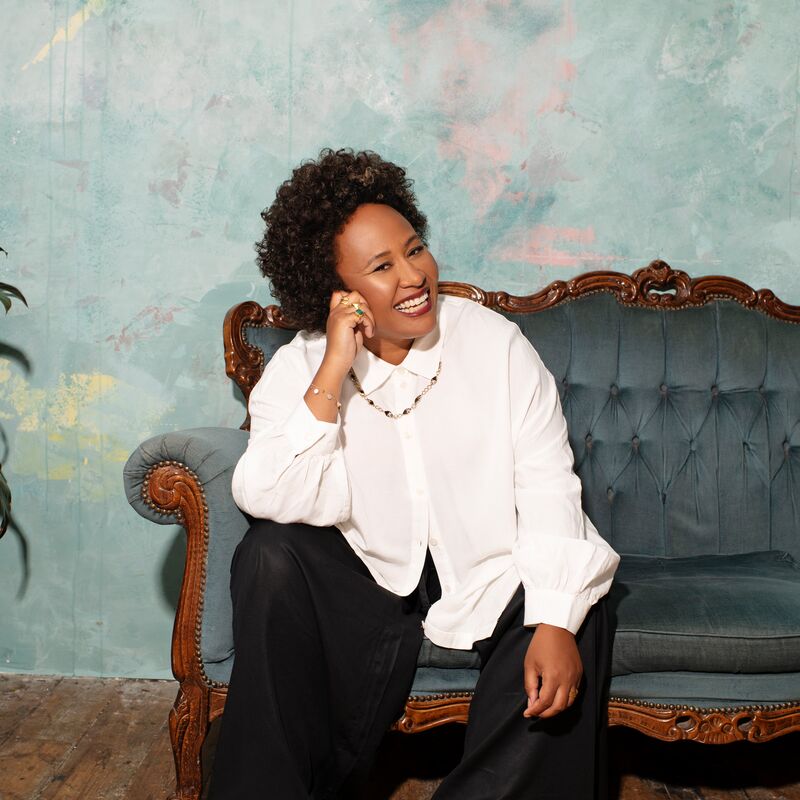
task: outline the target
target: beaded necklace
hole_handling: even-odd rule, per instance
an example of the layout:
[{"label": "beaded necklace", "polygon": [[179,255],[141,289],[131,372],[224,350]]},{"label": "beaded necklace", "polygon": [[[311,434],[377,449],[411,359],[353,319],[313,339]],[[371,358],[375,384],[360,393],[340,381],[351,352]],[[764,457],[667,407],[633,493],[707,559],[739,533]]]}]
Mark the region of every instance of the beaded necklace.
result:
[{"label": "beaded necklace", "polygon": [[398,413],[393,412],[383,408],[367,397],[357,377],[351,367],[348,374],[357,391],[364,400],[377,411],[392,419],[398,419],[414,410],[420,401],[430,390],[437,382],[441,371],[442,364],[440,360],[435,374],[431,380],[415,398],[411,406]]}]

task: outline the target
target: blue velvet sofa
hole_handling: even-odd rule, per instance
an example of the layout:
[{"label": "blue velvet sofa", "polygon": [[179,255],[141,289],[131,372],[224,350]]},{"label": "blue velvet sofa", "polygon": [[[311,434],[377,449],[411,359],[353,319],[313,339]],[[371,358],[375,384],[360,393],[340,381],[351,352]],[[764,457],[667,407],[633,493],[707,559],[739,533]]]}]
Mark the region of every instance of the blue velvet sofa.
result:
[{"label": "blue velvet sofa", "polygon": [[[733,279],[715,276],[694,279],[658,261],[632,274],[596,272],[553,283],[527,298],[485,291],[465,284],[443,283],[440,290],[487,304],[515,321],[534,344],[560,386],[577,471],[583,482],[585,509],[603,536],[623,555],[609,600],[616,622],[608,721],[665,740],[691,739],[700,742],[764,741],[800,727],[800,518],[800,309]],[[211,720],[222,714],[233,657],[228,580],[231,555],[248,524],[233,502],[229,486],[234,465],[246,446],[247,430],[204,428],[159,435],[139,445],[124,470],[128,501],[144,517],[160,524],[181,523],[188,533],[186,564],[173,636],[172,663],[180,688],[169,719],[177,771],[177,798],[197,800],[201,789],[200,749]],[[411,732],[466,719],[477,672],[470,655],[424,644],[417,676],[398,730]],[[226,369],[246,397],[274,351],[294,335],[277,309],[247,302],[229,311],[224,330]]]}]

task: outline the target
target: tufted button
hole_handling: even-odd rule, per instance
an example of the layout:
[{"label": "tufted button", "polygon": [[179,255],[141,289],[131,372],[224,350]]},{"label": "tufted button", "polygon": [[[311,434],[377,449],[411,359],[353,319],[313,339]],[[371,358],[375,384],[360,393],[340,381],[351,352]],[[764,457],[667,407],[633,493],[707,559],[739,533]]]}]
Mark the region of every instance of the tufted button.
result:
[{"label": "tufted button", "polygon": [[784,456],[787,460],[789,455],[790,449],[790,444],[788,440],[783,441],[783,448]]},{"label": "tufted button", "polygon": [[713,397],[717,397],[719,394],[719,389],[717,385],[712,385],[711,389],[711,393]]},{"label": "tufted button", "polygon": [[663,395],[667,394],[668,389],[667,385],[662,383],[659,388],[660,393]]},{"label": "tufted button", "polygon": [[587,449],[591,450],[593,442],[593,438],[591,434],[587,434],[585,438],[585,442]]},{"label": "tufted button", "polygon": [[612,396],[617,396],[619,393],[619,388],[616,384],[612,384],[610,388],[610,392]]},{"label": "tufted button", "polygon": [[561,383],[566,389],[569,385],[566,376],[562,379]]},{"label": "tufted button", "polygon": [[640,442],[638,435],[634,435],[632,439],[632,444],[634,448],[634,449],[638,449]]},{"label": "tufted button", "polygon": [[691,453],[692,452],[696,452],[697,448],[695,439],[691,439],[689,443]]},{"label": "tufted button", "polygon": [[607,490],[607,495],[609,502],[612,502],[614,498],[615,494],[614,490],[610,487]]},{"label": "tufted button", "polygon": [[766,391],[764,386],[762,385],[758,387],[758,392],[761,394],[765,394]]}]

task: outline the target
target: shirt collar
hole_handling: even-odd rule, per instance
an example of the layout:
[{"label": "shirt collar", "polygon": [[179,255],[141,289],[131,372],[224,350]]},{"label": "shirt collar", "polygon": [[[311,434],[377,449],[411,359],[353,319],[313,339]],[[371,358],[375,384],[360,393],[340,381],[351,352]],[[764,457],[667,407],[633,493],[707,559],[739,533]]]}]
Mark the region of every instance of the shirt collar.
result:
[{"label": "shirt collar", "polygon": [[386,382],[395,370],[401,367],[410,372],[430,380],[436,374],[440,361],[446,326],[446,305],[439,296],[437,304],[437,324],[431,332],[414,340],[412,346],[401,364],[393,365],[379,358],[362,346],[353,363],[353,370],[358,378],[364,392],[367,396]]}]

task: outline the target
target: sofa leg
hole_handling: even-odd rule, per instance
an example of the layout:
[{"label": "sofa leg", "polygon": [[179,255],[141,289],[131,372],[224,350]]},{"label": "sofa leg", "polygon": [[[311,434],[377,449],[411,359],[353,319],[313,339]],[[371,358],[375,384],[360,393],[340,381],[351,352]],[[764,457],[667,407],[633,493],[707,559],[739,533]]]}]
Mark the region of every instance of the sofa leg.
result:
[{"label": "sofa leg", "polygon": [[202,777],[201,750],[209,729],[208,714],[208,691],[200,687],[193,685],[181,685],[169,717],[169,726],[176,772],[176,790],[171,800],[200,800],[202,791]]}]

